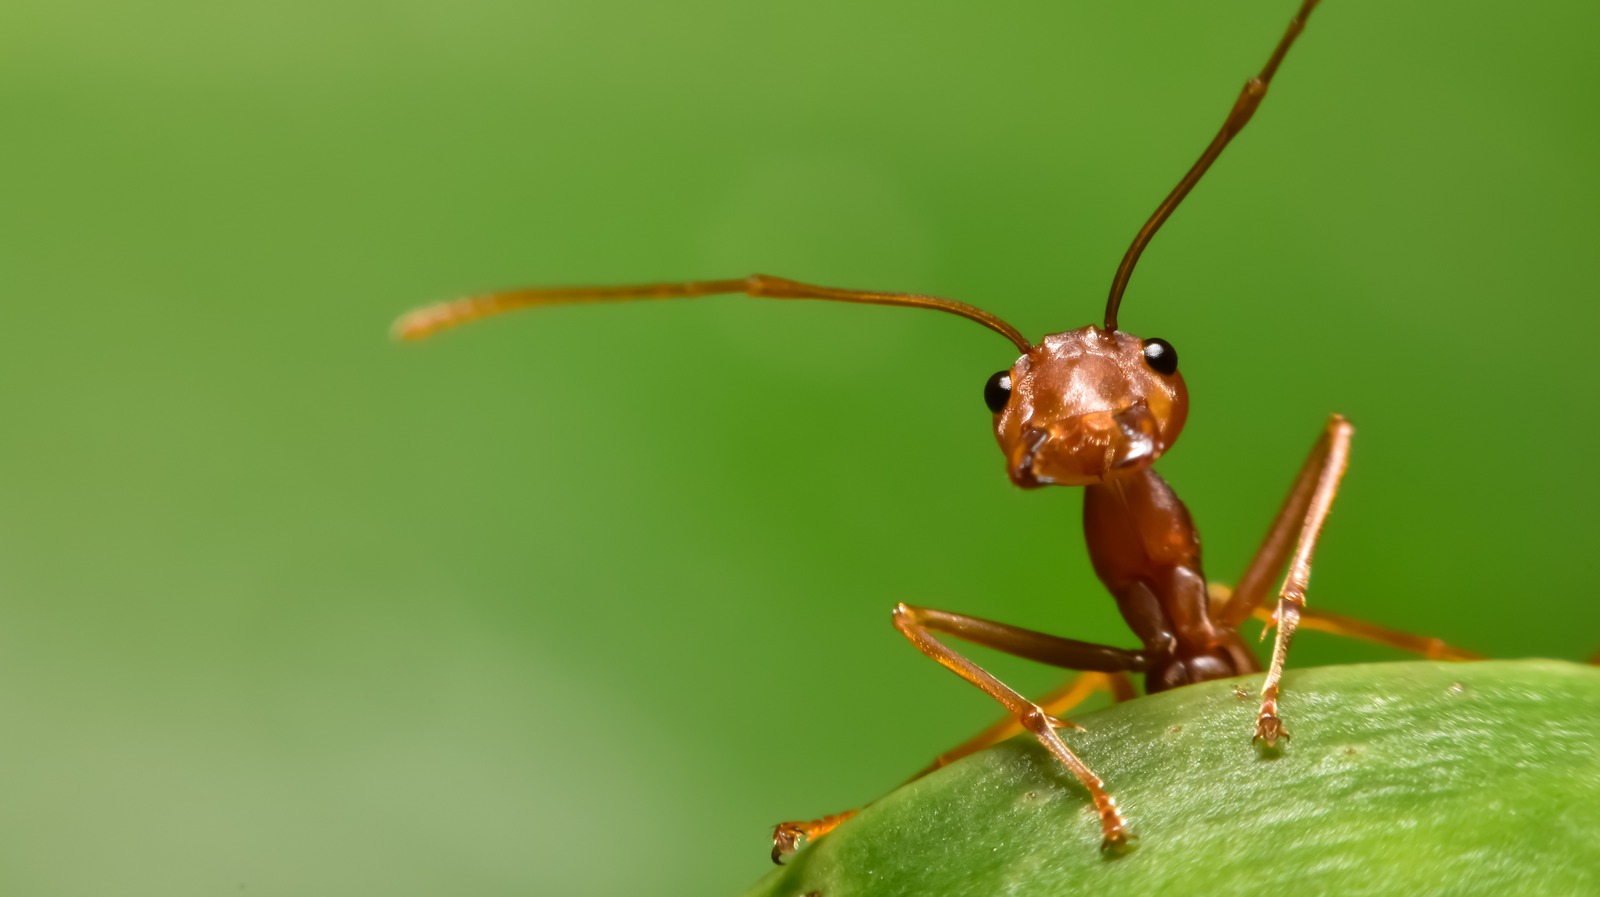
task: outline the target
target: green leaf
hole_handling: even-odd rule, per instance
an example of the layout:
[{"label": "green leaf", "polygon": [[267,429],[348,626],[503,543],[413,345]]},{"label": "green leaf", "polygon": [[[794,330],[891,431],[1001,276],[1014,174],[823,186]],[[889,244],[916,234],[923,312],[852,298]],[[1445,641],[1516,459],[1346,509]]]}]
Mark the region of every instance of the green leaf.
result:
[{"label": "green leaf", "polygon": [[1119,857],[1101,853],[1099,825],[1083,789],[1030,738],[1017,738],[916,781],[875,802],[837,830],[806,847],[748,892],[747,897],[803,897],[1092,895],[1096,897],[1252,894],[1423,895],[1600,894],[1600,669],[1552,660],[1458,663],[1423,662],[1296,670],[1286,675],[1281,710],[1293,740],[1270,753],[1251,746],[1260,674],[1148,696],[1075,719],[1087,731],[1062,733],[1070,745],[1107,783],[1140,839],[1136,849]]}]

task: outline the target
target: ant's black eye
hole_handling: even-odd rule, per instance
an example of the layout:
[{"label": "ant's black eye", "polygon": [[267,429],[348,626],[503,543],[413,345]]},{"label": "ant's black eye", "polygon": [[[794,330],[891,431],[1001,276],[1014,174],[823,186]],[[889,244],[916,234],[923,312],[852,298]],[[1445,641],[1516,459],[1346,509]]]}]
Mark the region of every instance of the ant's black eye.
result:
[{"label": "ant's black eye", "polygon": [[1147,364],[1154,370],[1163,375],[1173,375],[1178,369],[1178,359],[1176,351],[1171,344],[1160,338],[1152,338],[1144,341],[1143,346],[1143,351]]},{"label": "ant's black eye", "polygon": [[1009,369],[999,371],[992,375],[985,384],[984,391],[985,403],[992,412],[998,414],[1005,408],[1011,395],[1012,389],[1011,375]]}]

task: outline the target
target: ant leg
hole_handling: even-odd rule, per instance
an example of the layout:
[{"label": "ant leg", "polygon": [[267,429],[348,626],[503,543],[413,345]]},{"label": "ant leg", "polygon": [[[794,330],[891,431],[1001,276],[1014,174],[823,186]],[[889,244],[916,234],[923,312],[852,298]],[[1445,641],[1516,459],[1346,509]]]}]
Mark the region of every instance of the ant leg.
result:
[{"label": "ant leg", "polygon": [[[1423,636],[1373,624],[1350,616],[1307,606],[1301,609],[1300,625],[1303,629],[1321,632],[1394,648],[1434,660],[1470,661],[1484,659],[1484,655],[1449,644],[1438,638]],[[1229,603],[1233,591],[1228,585],[1212,582],[1207,586],[1214,619],[1219,617],[1221,608]],[[1265,605],[1258,605],[1252,612],[1252,616],[1270,626],[1274,624],[1272,609]]]},{"label": "ant leg", "polygon": [[[992,695],[1014,714],[937,758],[907,781],[913,781],[949,763],[1026,730],[1034,732],[1054,754],[1056,749],[1028,725],[1026,717],[1033,715],[1067,728],[1073,725],[1054,718],[1104,687],[1119,701],[1133,698],[1133,686],[1126,673],[1143,671],[1146,662],[1142,653],[1063,638],[987,620],[900,604],[894,613],[895,626],[925,653]],[[976,665],[934,639],[927,630],[942,631],[971,642],[1050,665],[1091,670],[1032,704]],[[1120,848],[1130,836],[1102,782],[1049,731],[1049,735],[1071,760],[1062,760],[1089,789],[1102,816],[1106,848]],[[772,859],[778,864],[802,843],[823,836],[860,811],[851,810],[810,821],[781,823],[774,829]],[[1107,806],[1116,825],[1107,824]]]},{"label": "ant leg", "polygon": [[1309,508],[1327,463],[1330,449],[1334,440],[1342,440],[1347,445],[1353,429],[1341,415],[1331,415],[1321,437],[1304,464],[1255,555],[1233,589],[1231,596],[1213,616],[1219,628],[1237,628],[1258,607],[1266,603],[1271,581],[1288,561],[1295,535],[1303,530]]},{"label": "ant leg", "polygon": [[[1300,623],[1304,629],[1324,632],[1396,648],[1433,660],[1469,661],[1485,659],[1483,655],[1451,645],[1437,638],[1417,635],[1369,623],[1346,615],[1302,607]],[[1272,626],[1272,612],[1260,606],[1253,615]]]},{"label": "ant leg", "polygon": [[[1063,714],[1101,690],[1109,691],[1116,702],[1132,699],[1135,695],[1133,683],[1126,673],[1105,673],[1091,672],[1080,674],[1039,699],[1038,704],[1051,717]],[[808,821],[792,821],[781,823],[774,829],[772,858],[776,864],[799,848],[802,842],[812,841],[826,834],[860,811],[849,810]],[[1007,717],[988,727],[966,741],[939,755],[927,766],[901,784],[907,784],[956,761],[1021,733],[1023,729],[1015,718]]]},{"label": "ant leg", "polygon": [[[1115,703],[1130,700],[1137,695],[1132,680],[1126,673],[1087,672],[1074,677],[1066,683],[1038,699],[1037,705],[1051,716],[1061,716],[1100,691],[1108,692]],[[1005,717],[953,748],[939,755],[926,767],[906,781],[912,781],[1023,732],[1023,727],[1015,717]]]},{"label": "ant leg", "polygon": [[1127,825],[1103,783],[1061,740],[1056,729],[1079,727],[1053,716],[998,680],[995,676],[935,638],[933,632],[942,632],[964,640],[1053,665],[1099,672],[1141,672],[1147,664],[1142,653],[1057,637],[976,618],[902,604],[896,606],[893,617],[896,628],[922,652],[1008,708],[1023,729],[1029,732],[1085,786],[1103,824],[1103,850],[1118,850],[1126,847],[1130,836]]},{"label": "ant leg", "polygon": [[[1287,555],[1289,565],[1272,618],[1277,627],[1274,649],[1262,691],[1262,700],[1254,740],[1272,748],[1280,737],[1288,739],[1277,712],[1277,696],[1287,652],[1305,607],[1305,591],[1310,577],[1310,560],[1348,460],[1352,427],[1338,414],[1331,416],[1321,437],[1315,445],[1261,547],[1217,621],[1233,629],[1260,604],[1264,581],[1281,567]],[[1288,556],[1292,536],[1293,554]]]},{"label": "ant leg", "polygon": [[791,821],[780,823],[775,827],[772,837],[771,859],[774,864],[782,865],[785,857],[790,856],[798,850],[802,843],[810,842],[825,835],[858,813],[860,809],[854,809],[808,821]]}]

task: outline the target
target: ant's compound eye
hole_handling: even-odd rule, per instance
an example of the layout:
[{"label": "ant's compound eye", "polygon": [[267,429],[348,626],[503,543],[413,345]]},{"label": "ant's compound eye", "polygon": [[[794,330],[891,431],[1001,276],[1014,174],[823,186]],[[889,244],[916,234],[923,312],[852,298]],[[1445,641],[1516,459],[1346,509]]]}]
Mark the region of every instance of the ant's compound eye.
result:
[{"label": "ant's compound eye", "polygon": [[1157,338],[1144,340],[1143,351],[1146,361],[1150,368],[1163,375],[1172,375],[1178,370],[1178,359],[1176,350],[1165,340]]},{"label": "ant's compound eye", "polygon": [[997,414],[1004,410],[1011,396],[1012,386],[1010,369],[999,371],[992,375],[985,384],[984,391],[985,403],[992,412]]}]

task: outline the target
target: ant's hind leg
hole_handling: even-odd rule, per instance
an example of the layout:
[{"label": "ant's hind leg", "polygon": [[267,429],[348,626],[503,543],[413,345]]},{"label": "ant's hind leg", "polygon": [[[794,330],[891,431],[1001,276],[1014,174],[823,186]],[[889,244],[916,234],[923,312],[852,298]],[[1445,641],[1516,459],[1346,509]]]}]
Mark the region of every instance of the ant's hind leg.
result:
[{"label": "ant's hind leg", "polygon": [[[1471,661],[1484,659],[1483,655],[1451,645],[1438,638],[1422,636],[1372,624],[1356,618],[1323,610],[1301,607],[1300,625],[1304,629],[1323,632],[1395,648],[1415,654],[1430,660]],[[1258,606],[1253,615],[1272,626],[1273,611]]]},{"label": "ant's hind leg", "polygon": [[[1300,628],[1390,647],[1432,660],[1471,661],[1484,659],[1484,655],[1455,646],[1435,637],[1424,636],[1374,624],[1351,616],[1307,606],[1300,609]],[[1230,602],[1234,589],[1221,583],[1208,583],[1208,592],[1214,618],[1220,618],[1220,610]],[[1275,625],[1273,614],[1276,604],[1276,598],[1269,604],[1257,605],[1251,615],[1270,626]]]}]

